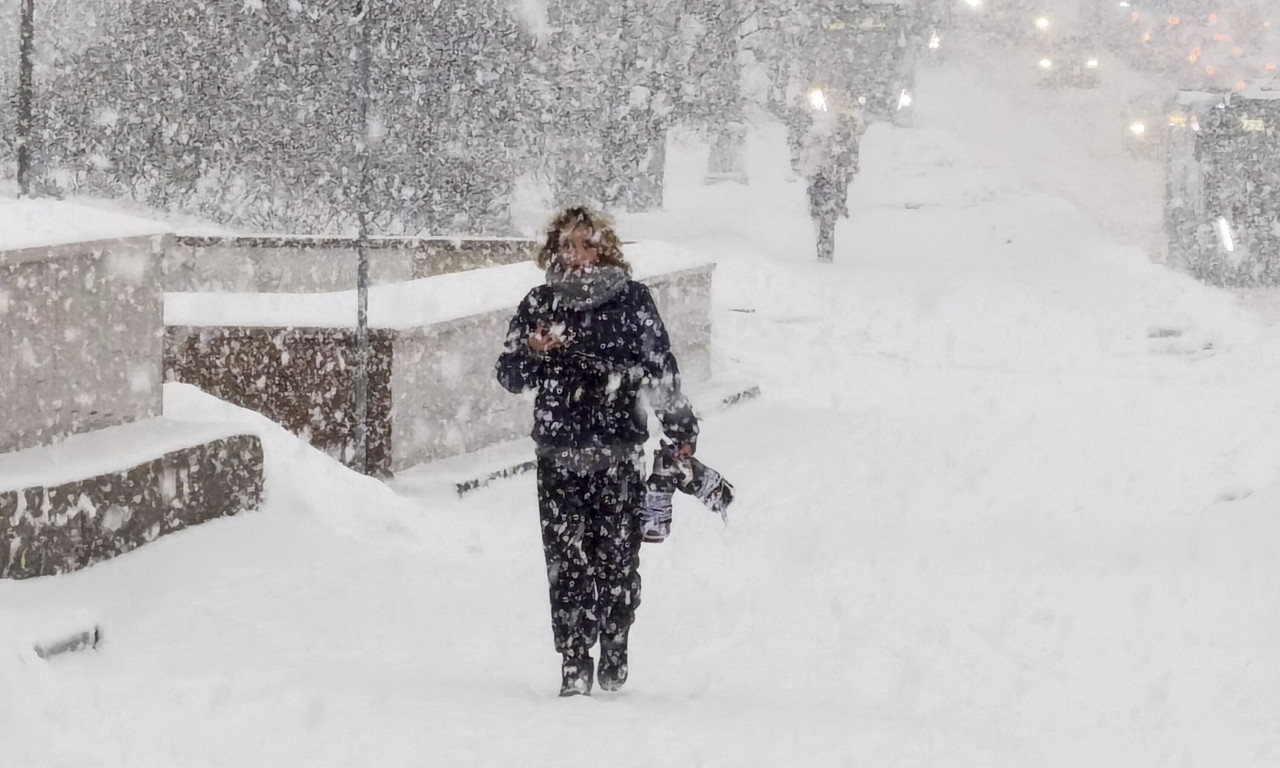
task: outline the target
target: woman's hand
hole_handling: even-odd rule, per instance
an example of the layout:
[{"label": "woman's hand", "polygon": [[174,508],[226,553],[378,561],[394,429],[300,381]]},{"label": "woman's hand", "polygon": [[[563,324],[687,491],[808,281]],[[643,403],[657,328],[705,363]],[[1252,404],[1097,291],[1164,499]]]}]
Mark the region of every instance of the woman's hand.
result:
[{"label": "woman's hand", "polygon": [[540,326],[528,337],[528,345],[534,351],[540,353],[563,347],[564,343],[562,339],[550,330]]}]

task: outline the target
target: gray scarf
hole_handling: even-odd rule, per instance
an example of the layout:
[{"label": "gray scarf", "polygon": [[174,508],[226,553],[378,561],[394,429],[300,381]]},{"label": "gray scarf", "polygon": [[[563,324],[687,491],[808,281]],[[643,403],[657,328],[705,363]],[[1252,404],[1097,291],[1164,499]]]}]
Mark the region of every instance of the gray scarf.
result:
[{"label": "gray scarf", "polygon": [[620,293],[625,287],[629,279],[627,272],[621,267],[607,264],[597,264],[581,270],[566,270],[557,260],[546,270],[546,281],[562,305],[574,310],[594,309]]}]

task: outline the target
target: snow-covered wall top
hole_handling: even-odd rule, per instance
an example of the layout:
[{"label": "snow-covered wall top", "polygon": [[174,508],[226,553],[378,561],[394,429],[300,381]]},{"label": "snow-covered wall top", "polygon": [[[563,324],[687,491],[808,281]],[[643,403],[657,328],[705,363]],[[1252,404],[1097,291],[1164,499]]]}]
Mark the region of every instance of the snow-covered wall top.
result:
[{"label": "snow-covered wall top", "polygon": [[[370,287],[369,318],[371,327],[397,329],[419,327],[517,305],[526,292],[543,281],[543,274],[532,262],[527,262]],[[167,293],[165,297],[165,324],[169,326],[280,327],[350,327],[356,325],[356,291],[304,294],[256,293]],[[687,250],[662,242],[644,242],[624,248],[636,279],[708,266],[708,261]]]},{"label": "snow-covered wall top", "polygon": [[70,436],[57,443],[9,453],[0,453],[0,493],[26,488],[53,487],[105,474],[120,472],[171,453],[242,433],[235,426],[225,423],[174,421],[161,416]]},{"label": "snow-covered wall top", "polygon": [[163,223],[59,201],[0,198],[0,260],[4,260],[7,252],[39,247],[167,233],[171,229]]}]

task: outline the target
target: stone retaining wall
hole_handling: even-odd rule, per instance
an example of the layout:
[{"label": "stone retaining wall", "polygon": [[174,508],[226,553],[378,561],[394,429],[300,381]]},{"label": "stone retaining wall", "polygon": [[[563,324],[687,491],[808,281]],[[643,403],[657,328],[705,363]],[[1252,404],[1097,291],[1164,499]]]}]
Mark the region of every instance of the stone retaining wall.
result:
[{"label": "stone retaining wall", "polygon": [[[313,328],[168,327],[165,348],[165,379],[191,384],[218,398],[262,414],[348,466],[352,466],[355,426],[354,385],[357,362],[355,331],[341,328]],[[368,471],[377,476],[390,476],[393,464],[390,434],[391,375],[396,332],[382,329],[370,330],[367,455]]]},{"label": "stone retaining wall", "polygon": [[248,435],[236,435],[168,453],[130,468],[51,486],[35,486],[0,492],[0,578],[20,579],[71,572],[124,553],[164,535],[216,518],[256,508],[260,503],[263,489],[263,456],[259,438]]}]

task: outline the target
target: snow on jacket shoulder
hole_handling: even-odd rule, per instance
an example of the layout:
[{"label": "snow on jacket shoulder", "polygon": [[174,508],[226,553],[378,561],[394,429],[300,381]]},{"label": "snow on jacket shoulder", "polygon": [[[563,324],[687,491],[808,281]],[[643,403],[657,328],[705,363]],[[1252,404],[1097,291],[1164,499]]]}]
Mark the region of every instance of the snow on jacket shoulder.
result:
[{"label": "snow on jacket shoulder", "polygon": [[[510,322],[503,352],[496,363],[496,375],[502,386],[512,393],[537,390],[532,438],[543,447],[635,446],[649,438],[640,395],[644,391],[658,416],[667,437],[679,443],[694,443],[698,430],[698,422],[681,390],[678,366],[670,348],[669,337],[647,286],[630,280],[618,294],[595,308],[576,310],[560,305],[551,287],[538,285],[525,296]],[[537,354],[528,345],[528,337],[538,327],[555,328],[566,341],[565,347]]]}]

